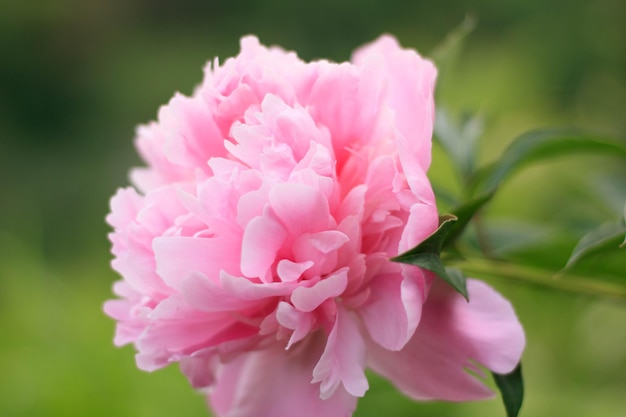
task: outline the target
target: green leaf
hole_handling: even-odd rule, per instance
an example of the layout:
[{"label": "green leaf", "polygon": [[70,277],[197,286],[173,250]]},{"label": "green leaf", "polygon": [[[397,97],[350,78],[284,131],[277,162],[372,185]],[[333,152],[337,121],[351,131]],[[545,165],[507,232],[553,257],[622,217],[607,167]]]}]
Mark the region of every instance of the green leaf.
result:
[{"label": "green leaf", "polygon": [[483,127],[482,118],[475,116],[466,115],[459,121],[453,120],[445,110],[440,108],[436,114],[434,129],[434,139],[440,144],[447,155],[458,172],[459,176],[463,183],[468,182],[473,174],[476,156],[476,149],[478,141],[483,132]]},{"label": "green leaf", "polygon": [[445,69],[449,67],[451,62],[456,56],[463,42],[476,26],[477,20],[475,16],[467,14],[462,22],[450,32],[446,36],[441,43],[436,46],[430,55],[440,69]]},{"label": "green leaf", "polygon": [[474,181],[474,187],[478,194],[493,193],[501,183],[522,167],[530,163],[546,159],[553,156],[559,156],[579,152],[600,152],[626,159],[626,146],[621,143],[587,133],[569,129],[555,129],[533,131],[523,134],[514,140],[495,164],[480,171]]},{"label": "green leaf", "polygon": [[434,192],[437,199],[437,206],[440,207],[443,205],[445,206],[452,207],[456,206],[458,203],[458,198],[452,193],[446,189],[433,182],[431,182],[432,187]]},{"label": "green leaf", "polygon": [[452,210],[453,215],[457,217],[458,220],[452,225],[445,238],[443,244],[443,248],[450,247],[463,232],[476,213],[493,197],[494,193],[490,192],[479,196]]},{"label": "green leaf", "polygon": [[524,393],[524,388],[522,372],[520,363],[511,373],[503,374],[492,373],[497,386],[500,390],[507,414],[507,417],[517,417],[522,405]]},{"label": "green leaf", "polygon": [[568,270],[582,259],[590,255],[617,248],[623,246],[622,239],[626,231],[626,227],[622,221],[618,222],[613,222],[605,223],[587,233],[583,236],[575,247],[563,270]]},{"label": "green leaf", "polygon": [[[476,213],[492,199],[501,183],[522,167],[528,164],[554,156],[587,151],[602,152],[621,157],[626,159],[626,146],[617,142],[572,130],[559,129],[553,130],[531,131],[518,137],[505,151],[499,161],[494,164],[479,171],[475,174],[472,183],[473,197],[451,211],[458,219],[448,234],[443,244],[443,248],[450,247],[462,233]],[[473,147],[480,131],[472,128],[464,135],[448,122],[444,111],[441,116],[438,139],[463,176],[473,175]],[[626,239],[621,245],[626,245]],[[464,145],[464,141],[470,142]]]},{"label": "green leaf", "polygon": [[466,282],[467,278],[460,269],[454,268],[446,268],[447,275],[449,279],[448,283],[458,292],[462,295],[468,300],[468,296],[466,286]]},{"label": "green leaf", "polygon": [[445,240],[448,234],[457,220],[456,216],[450,215],[444,215],[440,217],[439,226],[437,230],[417,246],[391,259],[393,261],[417,266],[429,270],[448,283],[459,293],[465,298],[469,300],[464,276],[458,271],[454,270],[446,271],[441,261],[440,254]]}]

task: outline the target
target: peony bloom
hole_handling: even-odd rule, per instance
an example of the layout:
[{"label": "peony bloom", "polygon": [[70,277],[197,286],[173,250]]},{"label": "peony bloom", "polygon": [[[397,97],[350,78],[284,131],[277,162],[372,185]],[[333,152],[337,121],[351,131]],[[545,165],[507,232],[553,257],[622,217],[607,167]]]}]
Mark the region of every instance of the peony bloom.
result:
[{"label": "peony bloom", "polygon": [[433,92],[437,69],[412,50],[401,49],[394,38],[385,36],[355,52],[352,63],[303,62],[293,53],[262,46],[255,37],[243,38],[239,56],[207,67],[204,80],[191,97],[177,95],[159,111],[158,121],[138,128],[136,145],[148,167],[131,172],[134,188],[120,189],[111,201],[112,267],[124,277],[113,288],[120,299],[106,302],[105,312],[117,321],[115,344],[135,344],[139,368],[151,371],[177,361],[194,387],[205,388],[215,414],[224,417],[289,417],[350,416],[369,386],[364,370],[368,367],[392,381],[403,392],[414,399],[471,400],[491,397],[491,391],[465,369],[480,371],[476,363],[501,374],[512,370],[519,361],[525,336],[510,304],[483,282],[469,280],[469,303],[431,273],[414,266],[390,262],[391,258],[417,245],[439,226],[433,191],[426,175],[430,162],[434,109]]}]

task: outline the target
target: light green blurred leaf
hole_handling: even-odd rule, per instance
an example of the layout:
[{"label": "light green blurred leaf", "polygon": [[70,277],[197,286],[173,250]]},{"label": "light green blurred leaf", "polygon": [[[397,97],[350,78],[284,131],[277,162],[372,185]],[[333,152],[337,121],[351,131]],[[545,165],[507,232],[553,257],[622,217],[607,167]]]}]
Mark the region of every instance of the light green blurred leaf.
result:
[{"label": "light green blurred leaf", "polygon": [[474,216],[492,197],[494,193],[488,193],[477,197],[459,206],[451,212],[458,219],[451,227],[444,240],[443,245],[444,248],[450,247],[463,232]]},{"label": "light green blurred leaf", "polygon": [[626,227],[622,221],[618,222],[611,222],[605,223],[585,234],[580,240],[574,249],[564,268],[565,271],[571,268],[581,260],[591,255],[618,248],[626,231]]},{"label": "light green blurred leaf", "polygon": [[451,192],[445,188],[433,182],[431,182],[437,201],[437,206],[441,208],[442,205],[450,207],[455,207],[458,203],[458,198]]},{"label": "light green blurred leaf", "polygon": [[510,374],[501,374],[493,373],[496,384],[500,390],[507,414],[507,417],[517,417],[522,405],[524,393],[524,388],[522,372],[520,363]]},{"label": "light green blurred leaf", "polygon": [[449,284],[459,293],[469,301],[465,278],[460,271],[456,270],[446,271],[441,261],[440,255],[442,248],[447,236],[452,229],[457,219],[454,215],[441,215],[438,229],[426,239],[418,245],[410,250],[391,259],[393,261],[418,266],[434,273]]},{"label": "light green blurred leaf", "polygon": [[437,139],[459,170],[462,180],[473,176],[470,194],[472,197],[451,211],[458,219],[448,234],[443,246],[448,247],[458,238],[477,212],[492,199],[500,185],[515,172],[526,165],[553,157],[579,152],[599,152],[626,159],[626,146],[616,141],[577,131],[563,129],[534,131],[526,133],[517,138],[505,151],[497,162],[476,172],[474,170],[475,146],[481,131],[476,119],[468,119],[462,127],[454,125],[445,112],[438,113],[436,128],[438,126]]},{"label": "light green blurred leaf", "polygon": [[465,116],[459,121],[453,120],[449,113],[445,109],[439,108],[436,114],[434,132],[434,139],[440,144],[458,172],[462,183],[466,183],[471,177],[474,172],[478,140],[483,132],[483,123],[481,118],[476,116]]},{"label": "light green blurred leaf", "polygon": [[435,62],[440,71],[448,68],[452,63],[461,48],[464,41],[467,37],[475,28],[477,23],[477,18],[473,15],[466,15],[464,19],[460,24],[447,34],[447,36],[435,47],[430,55]]},{"label": "light green blurred leaf", "polygon": [[[568,235],[564,236],[562,231],[557,227],[551,224],[539,223],[524,220],[520,218],[502,218],[500,219],[491,219],[483,225],[483,232],[490,243],[492,248],[492,254],[497,258],[503,258],[510,259],[511,254],[514,256],[527,250],[534,251],[539,251],[554,245],[558,241],[562,241],[567,239]],[[473,241],[475,246],[478,247],[477,237],[473,235],[468,237]],[[534,259],[527,259],[523,260],[530,265],[534,265]]]},{"label": "light green blurred leaf", "polygon": [[580,131],[568,129],[555,129],[551,130],[540,130],[528,132],[520,136],[511,143],[497,162],[481,171],[474,180],[475,194],[492,193],[507,179],[516,171],[526,165],[556,156],[560,156],[580,152],[598,152],[626,159],[626,146],[616,141]]}]

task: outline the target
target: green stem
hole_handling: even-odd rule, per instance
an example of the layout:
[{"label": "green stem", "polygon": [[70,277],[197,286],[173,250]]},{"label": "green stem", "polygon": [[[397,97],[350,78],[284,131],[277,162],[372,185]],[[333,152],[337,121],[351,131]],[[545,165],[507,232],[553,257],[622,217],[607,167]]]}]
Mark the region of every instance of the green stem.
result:
[{"label": "green stem", "polygon": [[600,281],[595,281],[578,276],[568,274],[562,277],[543,270],[500,261],[491,260],[483,258],[467,258],[456,263],[454,266],[459,268],[464,271],[466,275],[487,278],[505,279],[533,284],[574,293],[595,296],[600,296],[622,300],[626,300],[626,288],[612,283]]}]

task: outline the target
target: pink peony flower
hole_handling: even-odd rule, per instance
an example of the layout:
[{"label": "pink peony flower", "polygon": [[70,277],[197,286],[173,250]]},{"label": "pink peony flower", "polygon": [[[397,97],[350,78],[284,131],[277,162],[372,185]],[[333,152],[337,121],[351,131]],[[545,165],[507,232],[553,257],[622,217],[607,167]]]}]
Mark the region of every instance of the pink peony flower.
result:
[{"label": "pink peony flower", "polygon": [[151,371],[177,361],[194,387],[207,389],[210,404],[218,416],[239,417],[350,416],[367,389],[366,366],[389,379],[403,392],[414,399],[475,400],[493,395],[483,383],[465,371],[479,364],[501,374],[512,370],[519,361],[525,336],[510,304],[483,282],[469,280],[469,303],[426,270],[388,260],[416,245],[437,229],[438,215],[433,192],[426,174],[430,161],[434,109],[433,92],[437,69],[412,50],[402,50],[394,38],[385,36],[357,51],[351,63],[303,62],[293,53],[262,46],[255,37],[243,38],[239,56],[207,67],[203,83],[190,98],[178,94],[159,111],[158,121],[138,129],[136,146],[149,167],[132,171],[133,188],[120,189],[111,201],[112,267],[124,277],[114,288],[120,299],[106,302],[104,311],[117,321],[115,344],[135,344],[139,368]]}]

